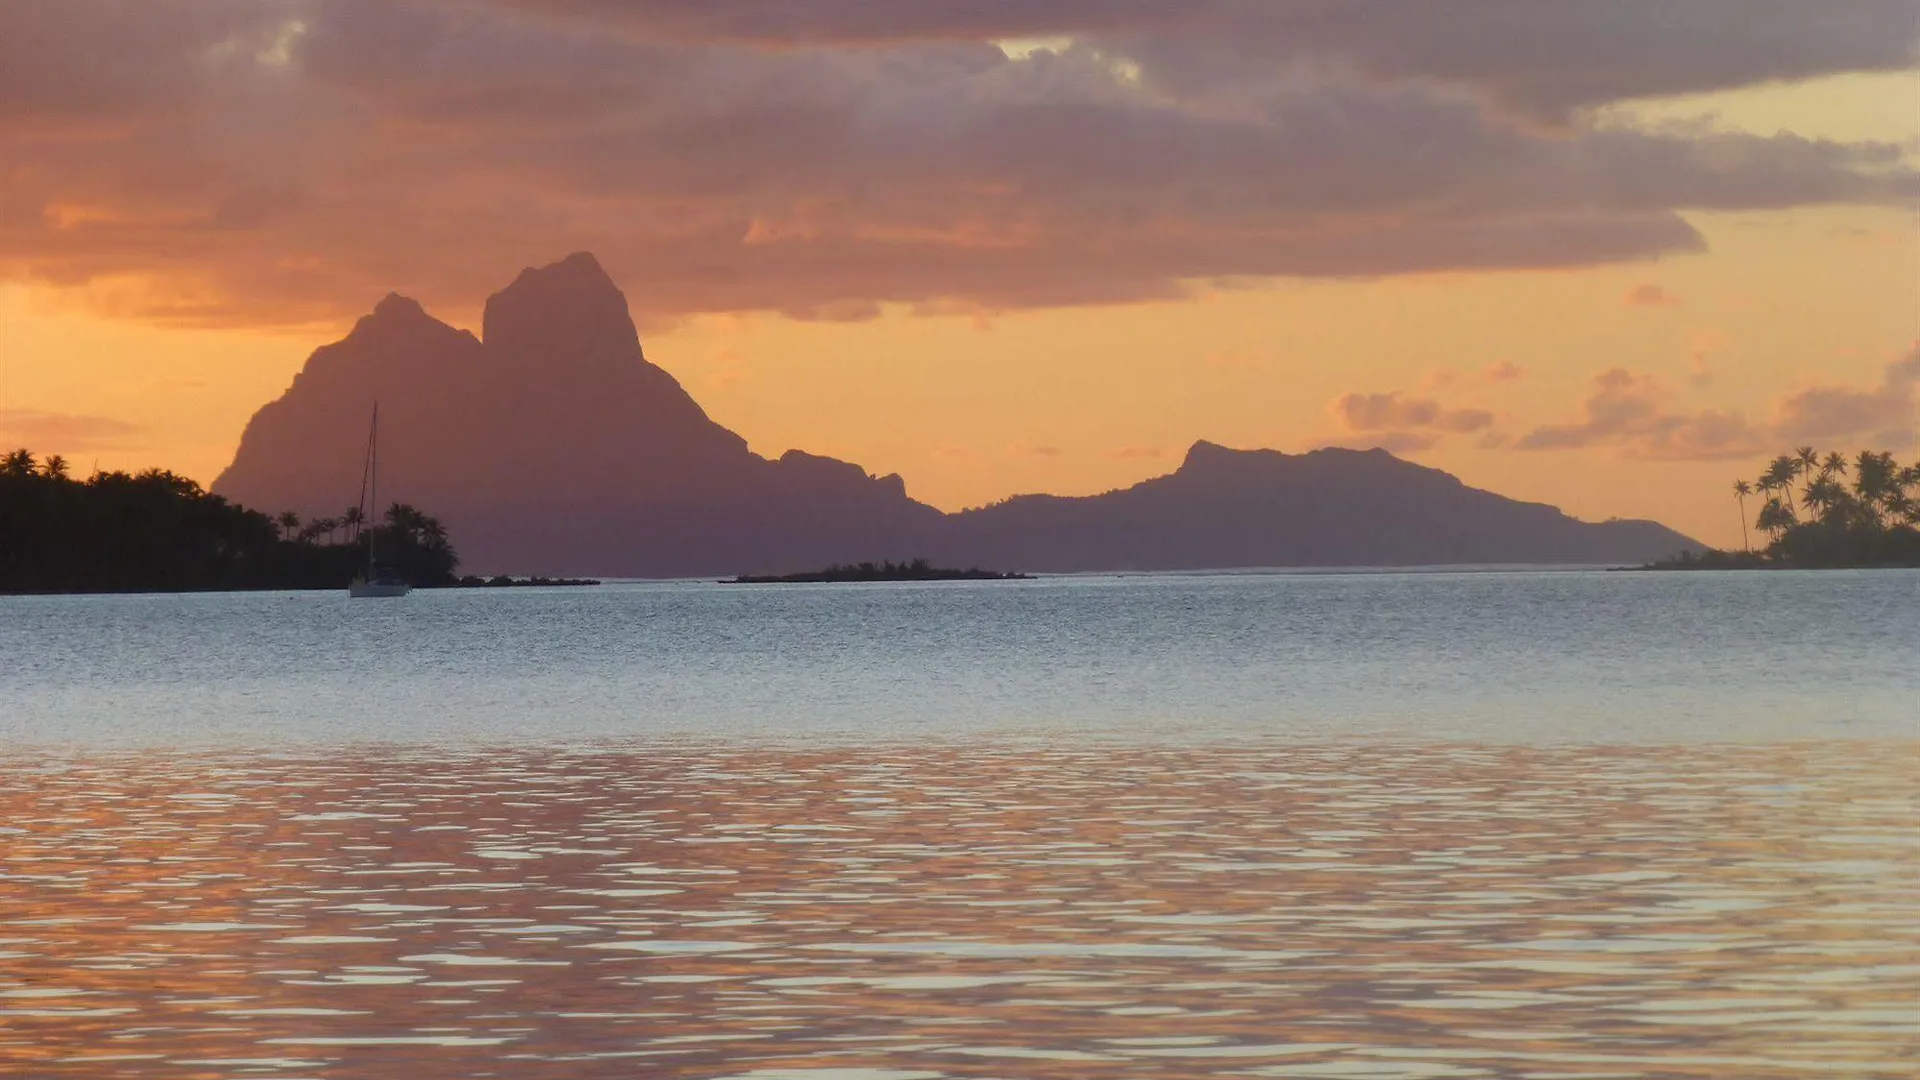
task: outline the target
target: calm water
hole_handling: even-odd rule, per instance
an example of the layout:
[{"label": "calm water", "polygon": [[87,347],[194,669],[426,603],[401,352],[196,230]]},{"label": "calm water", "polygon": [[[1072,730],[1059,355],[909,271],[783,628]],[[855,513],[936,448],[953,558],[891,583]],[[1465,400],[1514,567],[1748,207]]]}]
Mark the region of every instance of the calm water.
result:
[{"label": "calm water", "polygon": [[9,744],[148,745],[692,737],[874,740],[1057,734],[1195,739],[1389,737],[1510,742],[1741,741],[1839,737],[1913,737],[1920,682],[1920,572],[1800,573],[1582,573],[1172,576],[921,585],[740,587],[707,583],[567,589],[418,592],[401,603],[350,602],[343,594],[0,598],[0,738]]},{"label": "calm water", "polygon": [[931,586],[744,588],[686,585],[424,594],[385,604],[311,595],[0,599],[0,1074],[27,1077],[656,1077],[668,1080],[901,1080],[1262,1077],[1880,1077],[1920,1073],[1920,574],[1566,574],[1169,577]]}]

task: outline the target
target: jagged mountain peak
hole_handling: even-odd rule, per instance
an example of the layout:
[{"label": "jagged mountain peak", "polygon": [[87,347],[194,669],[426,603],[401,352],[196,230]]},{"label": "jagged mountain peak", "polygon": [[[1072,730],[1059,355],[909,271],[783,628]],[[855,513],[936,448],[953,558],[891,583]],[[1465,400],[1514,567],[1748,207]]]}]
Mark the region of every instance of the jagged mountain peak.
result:
[{"label": "jagged mountain peak", "polygon": [[905,557],[926,547],[911,537],[939,518],[938,512],[908,498],[898,477],[874,478],[857,465],[797,453],[773,463],[752,453],[742,438],[711,420],[668,372],[646,361],[622,293],[591,254],[580,253],[524,272],[488,300],[482,338],[432,319],[417,302],[394,293],[383,300],[343,340],[317,348],[283,397],[264,406],[250,422],[230,467],[214,482],[215,491],[250,506],[312,514],[341,505],[359,489],[369,406],[380,402],[382,496],[415,503],[443,517],[473,568],[565,573],[626,566],[673,572],[799,567],[819,559]]},{"label": "jagged mountain peak", "polygon": [[379,301],[368,314],[358,320],[349,335],[349,339],[362,338],[369,336],[417,335],[424,331],[435,331],[472,337],[465,331],[459,331],[435,318],[415,299],[393,291]]},{"label": "jagged mountain peak", "polygon": [[510,285],[490,297],[485,305],[482,339],[490,345],[514,346],[561,332],[577,339],[581,334],[601,336],[607,342],[638,343],[624,296],[595,257],[582,251],[552,264],[524,269]]},{"label": "jagged mountain peak", "polygon": [[1245,450],[1232,448],[1204,439],[1195,441],[1187,452],[1178,471],[1182,473],[1198,472],[1223,467],[1231,467],[1243,464],[1285,459],[1288,455],[1276,450],[1267,449]]},{"label": "jagged mountain peak", "polygon": [[502,290],[502,294],[531,291],[551,292],[618,293],[619,289],[597,258],[589,252],[580,251],[548,264],[523,269],[511,284]]},{"label": "jagged mountain peak", "polygon": [[424,308],[418,301],[397,292],[391,292],[372,309],[371,317],[383,319],[416,318],[426,316]]}]

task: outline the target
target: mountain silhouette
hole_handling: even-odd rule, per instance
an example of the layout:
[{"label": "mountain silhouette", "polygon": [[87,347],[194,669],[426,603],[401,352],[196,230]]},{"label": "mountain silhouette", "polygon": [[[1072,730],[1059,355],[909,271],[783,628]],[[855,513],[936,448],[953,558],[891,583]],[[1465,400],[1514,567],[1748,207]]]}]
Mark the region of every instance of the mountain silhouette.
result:
[{"label": "mountain silhouette", "polygon": [[1298,456],[1196,443],[1178,471],[1116,492],[1081,498],[1029,495],[948,516],[909,497],[900,476],[870,476],[861,466],[794,450],[769,461],[710,418],[670,374],[646,360],[623,294],[591,255],[583,253],[526,272],[486,302],[480,338],[436,320],[411,299],[390,294],[341,341],[316,349],[285,394],[258,410],[213,492],[257,509],[336,515],[358,498],[367,423],[377,399],[381,416],[381,495],[425,508],[445,522],[470,570],[520,573],[667,576],[788,572],[843,562],[936,555],[943,561],[1051,571],[1265,566],[1525,562],[1638,563],[1702,545],[1652,522],[1582,523],[1544,505],[1515,502],[1380,451],[1321,450]]},{"label": "mountain silhouette", "polygon": [[1467,486],[1448,473],[1406,462],[1381,449],[1360,451],[1330,447],[1294,456],[1271,450],[1233,450],[1203,440],[1193,445],[1177,472],[1102,495],[1076,498],[1030,495],[950,516],[941,552],[1035,571],[1189,569],[1265,566],[1393,566],[1492,563],[1636,563],[1703,545],[1656,523],[1643,521],[1581,522],[1550,506],[1521,502]]},{"label": "mountain silhouette", "polygon": [[404,499],[444,520],[469,569],[555,574],[693,575],[765,568],[796,569],[837,559],[881,559],[921,546],[942,520],[939,511],[908,499],[900,477],[872,478],[858,466],[794,451],[772,461],[751,453],[743,439],[712,421],[671,375],[645,359],[624,297],[591,255],[577,254],[550,266],[526,271],[486,303],[481,339],[435,320],[411,300],[390,295],[342,341],[317,349],[285,394],[251,418],[231,466],[213,483],[214,492],[250,506],[334,515],[357,500],[367,426],[376,398],[381,411],[381,500]]}]

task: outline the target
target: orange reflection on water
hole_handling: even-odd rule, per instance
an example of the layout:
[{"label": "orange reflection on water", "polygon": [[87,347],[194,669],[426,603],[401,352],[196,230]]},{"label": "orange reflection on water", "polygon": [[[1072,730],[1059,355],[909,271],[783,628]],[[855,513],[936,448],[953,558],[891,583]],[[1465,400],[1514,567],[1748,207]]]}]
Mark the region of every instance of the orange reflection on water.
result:
[{"label": "orange reflection on water", "polygon": [[1264,1076],[1461,1077],[1909,1075],[1920,1022],[1920,926],[1914,800],[1920,765],[1911,745],[1544,749],[1464,746],[1050,747],[978,745],[798,751],[766,747],[391,749],[336,755],[134,755],[12,761],[0,812],[0,1074],[54,1077],[787,1077],[873,1079]]}]

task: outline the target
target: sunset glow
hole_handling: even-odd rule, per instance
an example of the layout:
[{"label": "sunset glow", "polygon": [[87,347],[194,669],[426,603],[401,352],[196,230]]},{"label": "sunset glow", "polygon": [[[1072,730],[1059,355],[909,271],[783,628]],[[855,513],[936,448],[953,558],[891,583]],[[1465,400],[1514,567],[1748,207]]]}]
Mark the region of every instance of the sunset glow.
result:
[{"label": "sunset glow", "polygon": [[[13,6],[0,22],[0,444],[66,455],[80,469],[165,465],[208,483],[228,463],[247,418],[389,290],[411,295],[453,325],[478,328],[478,301],[521,268],[591,249],[626,291],[651,359],[765,456],[796,446],[905,477],[911,495],[949,510],[1028,491],[1093,493],[1172,470],[1193,440],[1285,449],[1379,445],[1505,495],[1554,503],[1583,518],[1651,517],[1715,544],[1739,541],[1729,482],[1791,444],[1913,451],[1920,324],[1915,21],[1906,3],[1844,5],[1854,18],[1821,22],[1813,5],[1691,5],[1658,49],[1632,49],[1633,6],[1437,5],[1388,29],[1286,6],[1194,5],[1154,16],[1154,5],[906,5],[886,26],[855,28],[755,4],[221,2]],[[1621,53],[1581,49],[1599,23],[1620,31]],[[1517,57],[1500,35],[1527,35],[1537,51]]]}]

